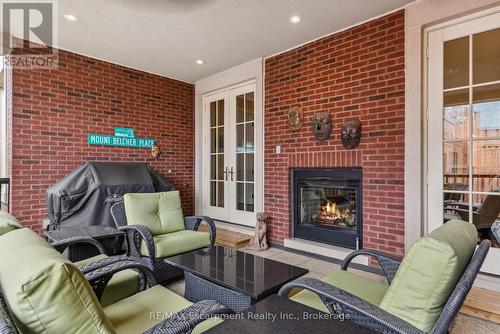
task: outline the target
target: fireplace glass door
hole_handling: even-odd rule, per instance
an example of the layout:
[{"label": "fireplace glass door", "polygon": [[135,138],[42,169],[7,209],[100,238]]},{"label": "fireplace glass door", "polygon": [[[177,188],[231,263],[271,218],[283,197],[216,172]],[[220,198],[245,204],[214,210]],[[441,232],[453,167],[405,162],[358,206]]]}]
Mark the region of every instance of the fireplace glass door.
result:
[{"label": "fireplace glass door", "polygon": [[299,224],[310,224],[332,228],[351,230],[356,230],[356,189],[345,187],[341,187],[333,186],[327,182],[312,182],[304,181],[299,184],[299,197],[300,215]]},{"label": "fireplace glass door", "polygon": [[291,190],[293,231],[293,237],[354,249],[362,248],[362,168],[303,169],[294,167],[291,174],[292,178]]}]

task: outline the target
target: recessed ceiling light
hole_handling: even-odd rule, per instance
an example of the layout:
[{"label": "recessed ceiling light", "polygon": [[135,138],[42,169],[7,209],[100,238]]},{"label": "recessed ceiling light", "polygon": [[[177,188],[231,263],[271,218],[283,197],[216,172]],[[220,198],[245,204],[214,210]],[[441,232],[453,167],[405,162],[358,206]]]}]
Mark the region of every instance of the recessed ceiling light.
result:
[{"label": "recessed ceiling light", "polygon": [[202,59],[198,59],[197,61],[196,59],[196,64],[201,65],[205,63]]},{"label": "recessed ceiling light", "polygon": [[64,18],[69,21],[73,21],[73,22],[78,20],[79,19],[75,16],[71,14],[66,14],[65,13]]},{"label": "recessed ceiling light", "polygon": [[296,15],[295,15],[291,17],[290,17],[289,21],[292,23],[299,23],[301,21],[301,17]]}]

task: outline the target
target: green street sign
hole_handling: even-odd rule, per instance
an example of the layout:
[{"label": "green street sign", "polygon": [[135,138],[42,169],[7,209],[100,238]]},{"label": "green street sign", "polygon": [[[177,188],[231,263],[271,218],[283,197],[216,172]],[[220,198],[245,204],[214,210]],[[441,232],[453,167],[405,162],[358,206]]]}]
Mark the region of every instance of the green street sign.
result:
[{"label": "green street sign", "polygon": [[137,138],[133,138],[121,136],[113,136],[97,134],[88,134],[88,144],[91,145],[116,146],[121,147],[150,148],[154,145],[156,141],[155,139]]},{"label": "green street sign", "polygon": [[134,129],[128,128],[115,128],[115,136],[120,137],[124,137],[133,138],[135,137],[134,133]]}]

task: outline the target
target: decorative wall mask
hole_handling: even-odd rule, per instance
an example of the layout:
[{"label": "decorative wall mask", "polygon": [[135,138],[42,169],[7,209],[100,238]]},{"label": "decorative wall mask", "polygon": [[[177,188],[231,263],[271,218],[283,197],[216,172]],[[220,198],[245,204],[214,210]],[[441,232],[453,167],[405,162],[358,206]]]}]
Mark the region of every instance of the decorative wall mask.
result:
[{"label": "decorative wall mask", "polygon": [[357,119],[345,123],[342,127],[341,136],[342,143],[345,148],[350,149],[354,149],[359,145],[361,137],[361,122]]},{"label": "decorative wall mask", "polygon": [[315,139],[321,141],[328,140],[331,134],[332,126],[331,116],[329,112],[318,112],[313,115],[312,121],[312,126],[313,132]]},{"label": "decorative wall mask", "polygon": [[158,159],[161,153],[160,147],[156,144],[151,147],[151,156],[156,159]]},{"label": "decorative wall mask", "polygon": [[303,123],[303,114],[300,107],[292,107],[288,112],[288,125],[290,130],[293,131],[297,131],[302,127]]}]

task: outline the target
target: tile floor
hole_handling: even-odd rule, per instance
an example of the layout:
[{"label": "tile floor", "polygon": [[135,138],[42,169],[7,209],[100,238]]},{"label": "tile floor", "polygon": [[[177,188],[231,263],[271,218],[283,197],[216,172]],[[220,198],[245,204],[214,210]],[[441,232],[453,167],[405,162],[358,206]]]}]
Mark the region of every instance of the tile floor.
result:
[{"label": "tile floor", "polygon": [[[308,276],[319,279],[340,268],[337,264],[308,257],[304,255],[298,254],[278,248],[272,247],[267,250],[262,252],[257,252],[258,255],[278,261],[305,268],[309,270]],[[473,333],[477,334],[496,333],[500,333],[500,324],[499,324],[463,314],[459,314],[455,320],[450,332],[452,334],[464,334]],[[184,292],[184,280],[180,280],[167,284],[168,288],[183,296]],[[372,273],[355,269],[350,269],[362,275],[378,280],[385,280],[382,276]],[[251,253],[256,253],[252,251],[248,251]]]}]

